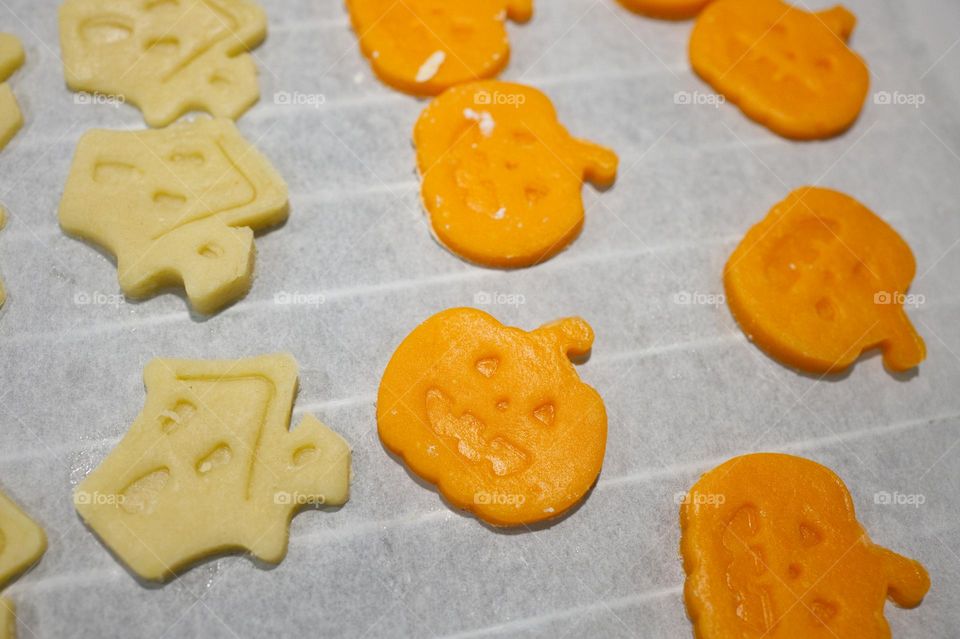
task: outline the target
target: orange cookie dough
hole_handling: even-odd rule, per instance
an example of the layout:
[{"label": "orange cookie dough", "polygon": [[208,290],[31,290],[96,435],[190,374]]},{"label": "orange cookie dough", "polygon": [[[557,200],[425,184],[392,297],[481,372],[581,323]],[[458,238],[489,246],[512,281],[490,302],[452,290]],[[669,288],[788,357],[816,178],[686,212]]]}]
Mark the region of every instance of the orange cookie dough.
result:
[{"label": "orange cookie dough", "polygon": [[856,518],[851,496],[841,479],[829,469],[809,460],[785,454],[760,453],[733,458],[702,476],[689,492],[680,509],[681,549],[686,575],[685,602],[697,639],[767,638],[780,639],[890,638],[890,630],[882,614],[886,597],[902,607],[918,606],[930,586],[929,577],[921,564],[873,543]]},{"label": "orange cookie dough", "polygon": [[544,94],[528,86],[494,81],[486,81],[453,87],[431,102],[421,114],[414,129],[418,169],[422,177],[422,197],[435,236],[445,247],[469,261],[495,267],[521,267],[539,263],[560,251],[579,234],[585,213],[580,193],[584,178],[601,188],[611,185],[615,179],[618,160],[612,150],[572,137],[558,121],[553,105]]},{"label": "orange cookie dough", "polygon": [[363,53],[369,59],[377,76],[384,82],[404,92],[416,95],[435,95],[452,86],[469,81],[496,76],[507,64],[510,51],[509,42],[504,24],[506,18],[523,23],[531,18],[533,0],[373,0],[347,0],[346,4]]},{"label": "orange cookie dough", "polygon": [[699,13],[711,0],[619,0],[625,7],[635,12],[657,18],[675,20],[681,20],[693,17]]},{"label": "orange cookie dough", "polygon": [[476,309],[456,308],[438,313],[416,328],[399,346],[387,366],[380,386],[377,407],[379,434],[386,448],[402,458],[413,472],[435,485],[452,506],[468,510],[488,523],[500,526],[521,525],[556,517],[578,502],[590,488],[599,474],[605,452],[607,421],[604,403],[595,390],[581,381],[568,358],[587,354],[593,342],[591,326],[579,318],[562,319],[530,332],[504,326],[491,316]]},{"label": "orange cookie dough", "polygon": [[925,345],[902,309],[905,294],[915,274],[915,262],[911,250],[897,232],[856,200],[839,192],[815,187],[803,187],[792,192],[785,200],[776,205],[760,223],[751,228],[727,262],[724,273],[726,296],[730,309],[747,336],[770,355],[788,365],[814,373],[836,373],[849,367],[866,349],[881,348],[886,368],[898,372],[916,367],[925,357]]},{"label": "orange cookie dough", "polygon": [[869,87],[869,73],[863,60],[845,45],[855,25],[855,17],[841,6],[814,14],[776,0],[715,0],[701,13],[691,35],[689,53],[693,69],[727,99],[739,106],[747,116],[785,137],[799,139],[827,138],[845,131],[858,117]]}]

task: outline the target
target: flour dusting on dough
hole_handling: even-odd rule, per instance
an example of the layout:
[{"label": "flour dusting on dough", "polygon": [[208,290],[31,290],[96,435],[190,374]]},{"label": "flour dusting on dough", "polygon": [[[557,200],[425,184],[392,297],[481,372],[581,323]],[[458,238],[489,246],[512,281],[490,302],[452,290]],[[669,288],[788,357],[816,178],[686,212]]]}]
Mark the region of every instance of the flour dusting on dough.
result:
[{"label": "flour dusting on dough", "polygon": [[488,111],[478,112],[470,108],[466,108],[463,112],[464,118],[475,121],[479,124],[480,133],[485,137],[490,137],[492,134],[495,127],[495,121]]},{"label": "flour dusting on dough", "polygon": [[425,82],[433,78],[438,72],[440,67],[444,62],[446,58],[446,53],[438,49],[426,59],[419,69],[415,78],[416,82],[421,83]]}]

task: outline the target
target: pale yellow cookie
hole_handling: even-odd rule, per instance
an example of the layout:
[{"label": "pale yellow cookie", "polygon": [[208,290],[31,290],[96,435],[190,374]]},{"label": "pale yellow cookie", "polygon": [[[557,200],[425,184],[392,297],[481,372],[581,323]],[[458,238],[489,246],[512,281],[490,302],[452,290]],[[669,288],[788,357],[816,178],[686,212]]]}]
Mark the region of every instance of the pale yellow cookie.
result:
[{"label": "pale yellow cookie", "polygon": [[0,597],[0,639],[15,639],[16,635],[16,612],[14,603],[8,599]]},{"label": "pale yellow cookie", "polygon": [[[17,505],[0,491],[0,590],[39,561],[47,546],[46,536],[42,528],[25,514]],[[0,639],[13,639],[15,635],[15,624],[16,620],[15,607],[11,600],[0,597]]]},{"label": "pale yellow cookie", "polygon": [[348,500],[351,453],[345,440],[308,414],[293,431],[288,431],[297,383],[297,364],[290,355],[276,354],[232,361],[173,360],[155,359],[145,367],[146,406],[121,442],[75,491],[76,510],[114,553],[142,578],[161,581],[205,557],[245,550],[267,563],[278,563],[286,554],[289,521],[297,511],[311,504],[340,505]]},{"label": "pale yellow cookie", "polygon": [[105,247],[117,256],[118,276],[123,293],[133,298],[151,295],[160,288],[182,283],[192,306],[202,313],[211,313],[244,295],[251,285],[254,256],[253,230],[281,223],[287,216],[287,186],[266,159],[242,138],[232,120],[206,119],[153,131],[90,131],[80,139],[59,209],[60,225],[65,231]]},{"label": "pale yellow cookie", "polygon": [[0,149],[1,151],[20,129],[23,123],[23,117],[17,102],[10,87],[4,82],[24,63],[25,55],[21,42],[15,36],[0,32]]},{"label": "pale yellow cookie", "polygon": [[45,533],[41,527],[31,519],[11,500],[0,491],[0,589],[8,585],[11,581],[36,563],[45,551],[47,545]]},{"label": "pale yellow cookie", "polygon": [[257,70],[249,51],[265,39],[267,22],[265,12],[251,0],[65,0],[59,12],[61,45],[67,85],[73,90],[116,95],[140,108],[147,123],[155,127],[166,126],[188,111],[203,110],[219,117],[237,118],[259,99]]}]

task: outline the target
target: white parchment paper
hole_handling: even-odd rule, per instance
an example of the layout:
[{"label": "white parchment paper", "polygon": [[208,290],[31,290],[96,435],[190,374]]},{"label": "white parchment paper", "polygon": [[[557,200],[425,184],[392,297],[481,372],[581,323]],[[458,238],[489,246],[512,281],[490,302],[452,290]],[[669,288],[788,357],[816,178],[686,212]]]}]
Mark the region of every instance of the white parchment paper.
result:
[{"label": "white parchment paper", "polygon": [[[78,104],[63,82],[54,0],[0,0],[0,28],[23,38],[28,62],[11,80],[27,124],[0,157],[0,198],[11,214],[0,236],[0,270],[10,296],[0,315],[0,485],[47,528],[51,547],[40,564],[4,593],[18,602],[22,637],[333,637],[337,636],[686,637],[692,633],[683,606],[676,494],[730,455],[779,449],[809,456],[837,471],[851,489],[859,516],[875,541],[922,561],[932,574],[933,588],[920,609],[886,609],[896,637],[953,638],[960,627],[960,431],[960,247],[959,4],[950,0],[848,0],[859,21],[852,43],[871,65],[873,92],[923,97],[923,105],[867,103],[859,122],[842,138],[806,144],[785,141],[747,120],[734,106],[677,105],[677,92],[710,92],[689,70],[685,47],[691,24],[644,20],[609,0],[538,0],[532,22],[510,28],[514,54],[504,77],[547,91],[572,134],[614,147],[622,160],[618,183],[604,194],[584,189],[588,215],[582,236],[564,253],[536,268],[509,273],[463,264],[432,241],[419,202],[410,132],[423,103],[382,86],[372,77],[338,0],[262,0],[271,20],[268,40],[256,50],[263,98],[238,124],[289,181],[292,211],[288,224],[259,238],[255,285],[246,299],[210,319],[192,316],[181,297],[167,294],[141,303],[118,302],[115,267],[100,252],[59,232],[55,213],[77,139],[89,127],[142,128],[140,113],[130,106]],[[163,588],[146,588],[133,579],[77,518],[70,492],[123,435],[143,405],[142,366],[153,357],[229,358],[276,351],[292,352],[302,367],[296,413],[312,412],[345,436],[355,449],[352,499],[339,512],[304,512],[292,523],[289,556],[273,569],[233,556],[203,564]],[[374,399],[380,375],[395,346],[416,324],[440,309],[487,299],[503,301],[483,306],[503,321],[529,329],[560,316],[580,314],[594,326],[598,340],[580,375],[603,394],[609,414],[609,443],[601,480],[580,508],[557,525],[519,533],[496,533],[448,507],[385,454],[376,436]],[[871,356],[842,379],[822,381],[787,370],[749,345],[719,300],[722,266],[741,235],[792,188],[813,183],[848,191],[890,222],[912,245],[919,267],[913,290],[924,302],[908,310],[930,351],[917,376],[896,380]],[[920,506],[875,504],[877,492],[924,496]],[[276,92],[322,95],[322,104],[275,104]],[[291,294],[315,295],[316,304],[284,304]]]}]

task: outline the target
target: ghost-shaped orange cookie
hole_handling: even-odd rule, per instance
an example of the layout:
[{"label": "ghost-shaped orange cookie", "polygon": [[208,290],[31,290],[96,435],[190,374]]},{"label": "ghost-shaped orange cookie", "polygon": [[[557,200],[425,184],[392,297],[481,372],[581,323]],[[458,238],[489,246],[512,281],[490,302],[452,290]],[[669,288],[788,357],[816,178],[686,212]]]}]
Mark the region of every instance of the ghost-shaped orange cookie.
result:
[{"label": "ghost-shaped orange cookie", "polygon": [[918,606],[931,585],[923,565],[873,543],[856,518],[851,496],[841,479],[829,469],[809,460],[785,454],[759,453],[733,458],[702,476],[687,494],[680,510],[681,547],[686,575],[685,602],[697,639],[783,639],[890,638],[890,631],[882,612],[887,597],[902,607]]},{"label": "ghost-shaped orange cookie", "polygon": [[880,347],[886,367],[894,372],[915,368],[925,357],[925,346],[903,310],[905,294],[915,274],[915,262],[911,250],[895,230],[853,198],[839,192],[815,187],[803,187],[792,192],[785,200],[775,205],[762,221],[750,229],[727,262],[724,273],[726,296],[730,309],[747,336],[770,355],[788,365],[814,373],[839,372],[853,364],[864,351]]},{"label": "ghost-shaped orange cookie", "polygon": [[346,4],[363,53],[371,62],[374,71],[382,81],[404,92],[416,95],[435,95],[456,84],[495,76],[507,65],[510,52],[509,42],[504,24],[507,18],[521,23],[531,18],[533,0],[366,0],[347,0]]},{"label": "ghost-shaped orange cookie", "polygon": [[414,132],[418,168],[422,178],[422,197],[435,237],[451,251],[472,262],[497,267],[520,267],[536,264],[556,254],[577,236],[583,224],[584,211],[580,192],[584,178],[601,188],[611,185],[616,176],[617,156],[609,149],[572,137],[559,122],[551,101],[539,91],[523,85],[492,81],[455,86],[431,102],[419,116]]},{"label": "ghost-shaped orange cookie", "polygon": [[811,13],[776,0],[716,0],[704,9],[698,18],[690,38],[689,53],[693,69],[727,99],[740,107],[747,116],[785,137],[799,139],[827,138],[845,131],[858,117],[869,87],[869,74],[864,61],[845,44],[855,26],[856,18],[841,5],[818,13]]},{"label": "ghost-shaped orange cookie", "polygon": [[621,4],[632,11],[656,18],[675,20],[683,20],[697,15],[711,0],[620,0]]},{"label": "ghost-shaped orange cookie", "polygon": [[488,523],[500,526],[528,524],[558,516],[583,498],[599,474],[605,452],[607,421],[604,403],[596,391],[580,380],[569,358],[587,353],[593,341],[593,330],[580,318],[565,318],[530,332],[505,326],[489,315],[473,308],[454,308],[434,315],[414,330],[398,347],[382,376],[377,405],[379,435],[386,448],[402,458],[411,470],[434,485],[453,506],[470,511]]}]

